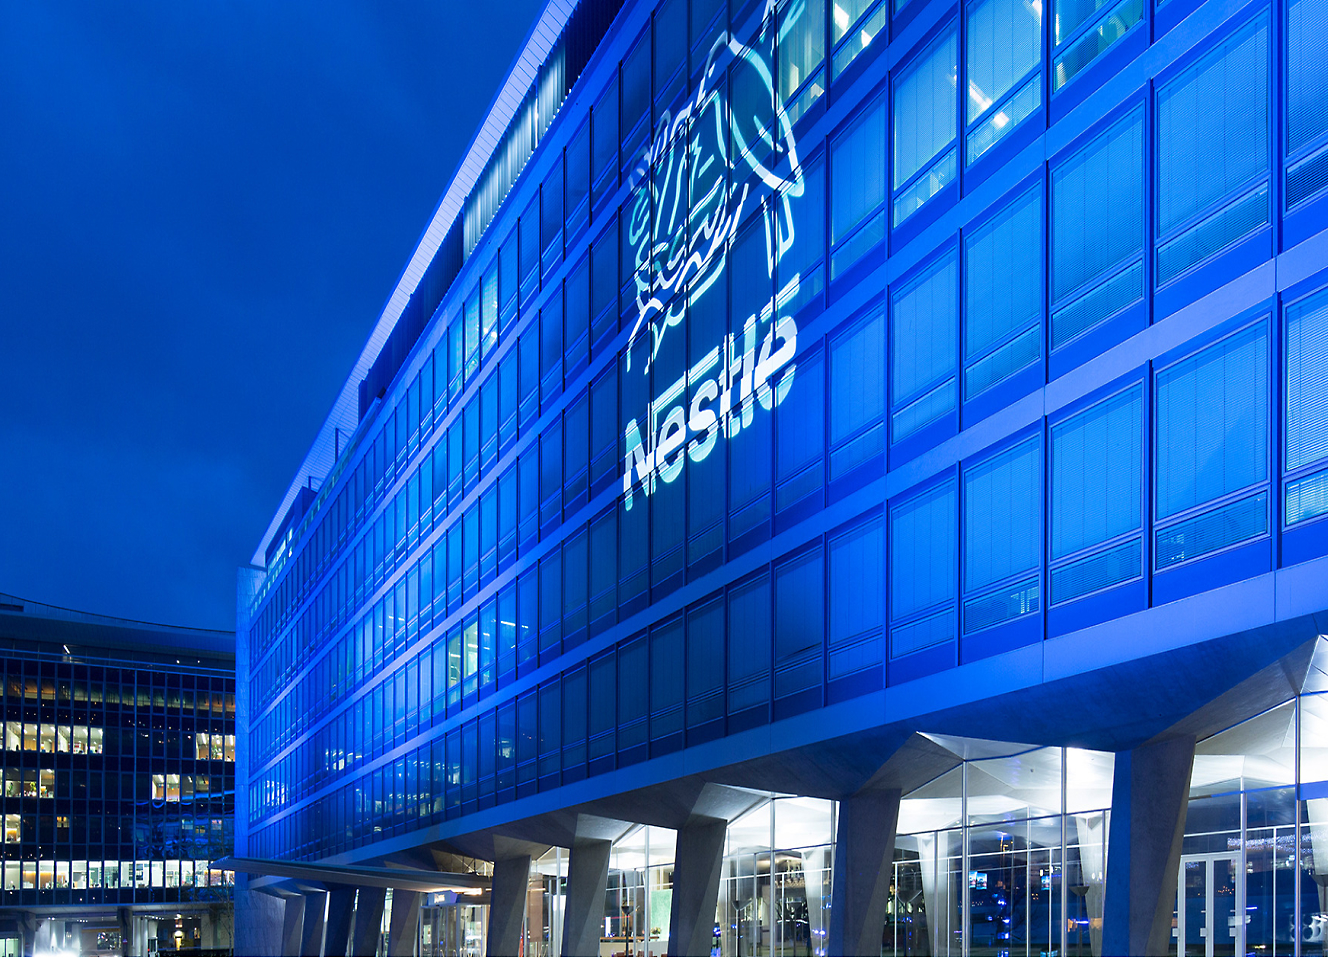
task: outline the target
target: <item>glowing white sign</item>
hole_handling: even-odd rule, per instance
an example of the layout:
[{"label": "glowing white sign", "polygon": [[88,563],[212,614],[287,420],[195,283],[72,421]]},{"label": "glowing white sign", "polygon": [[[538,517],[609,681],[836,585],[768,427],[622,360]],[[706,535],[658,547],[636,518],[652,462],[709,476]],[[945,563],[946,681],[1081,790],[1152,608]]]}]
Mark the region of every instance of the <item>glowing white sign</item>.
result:
[{"label": "glowing white sign", "polygon": [[[780,259],[791,249],[795,238],[791,202],[803,195],[803,173],[788,117],[776,110],[773,129],[760,117],[738,115],[714,84],[728,69],[731,80],[748,70],[770,102],[774,100],[774,79],[767,57],[724,32],[715,40],[696,94],[673,116],[663,113],[638,168],[650,183],[638,192],[627,225],[627,240],[635,256],[635,298],[638,316],[629,341],[628,371],[631,375],[632,348],[647,329],[650,335],[648,355],[638,374],[648,376],[669,330],[683,322],[689,297],[693,302],[722,278],[725,251],[747,213],[756,207],[752,191],[756,179],[773,191],[774,216],[764,220],[766,278],[773,278]],[[797,326],[791,317],[776,317],[771,302],[742,321],[741,332],[733,332],[649,403],[641,420],[634,418],[626,424],[623,492],[630,510],[636,488],[649,496],[657,479],[669,483],[679,478],[687,458],[698,463],[713,451],[721,434],[728,440],[753,421],[757,405],[767,412],[784,400],[794,379]],[[795,275],[776,293],[775,304],[796,297],[801,278]],[[773,0],[768,0],[766,16],[773,10]]]}]

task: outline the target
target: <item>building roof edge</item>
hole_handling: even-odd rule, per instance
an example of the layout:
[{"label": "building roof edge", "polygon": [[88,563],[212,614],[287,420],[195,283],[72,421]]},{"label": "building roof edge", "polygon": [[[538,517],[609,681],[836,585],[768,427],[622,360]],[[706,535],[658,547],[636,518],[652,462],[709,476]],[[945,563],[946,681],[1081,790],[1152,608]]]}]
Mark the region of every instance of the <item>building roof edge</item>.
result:
[{"label": "building roof edge", "polygon": [[266,567],[265,553],[301,487],[311,478],[326,478],[336,464],[338,430],[350,437],[359,424],[358,386],[376,360],[452,224],[462,215],[464,203],[510,124],[539,69],[549,55],[575,7],[577,0],[547,0],[541,15],[536,19],[465,153],[440,200],[326,418],[291,481],[250,561],[257,566]]}]

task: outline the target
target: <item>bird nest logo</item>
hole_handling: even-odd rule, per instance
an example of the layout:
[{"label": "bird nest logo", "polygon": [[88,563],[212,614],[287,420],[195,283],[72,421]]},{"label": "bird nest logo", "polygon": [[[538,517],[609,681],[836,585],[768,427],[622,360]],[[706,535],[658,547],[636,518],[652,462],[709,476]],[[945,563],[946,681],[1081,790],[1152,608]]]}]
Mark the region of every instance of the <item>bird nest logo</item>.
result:
[{"label": "bird nest logo", "polygon": [[[628,374],[650,375],[667,335],[686,320],[687,302],[709,293],[722,298],[725,254],[744,219],[764,201],[774,208],[763,219],[765,280],[772,281],[779,263],[795,242],[793,204],[804,195],[803,173],[789,120],[781,109],[766,117],[732,106],[727,89],[759,90],[762,104],[775,102],[775,84],[768,56],[722,32],[712,45],[697,91],[675,114],[664,113],[634,175],[637,184],[626,230],[628,247],[634,257],[636,319],[628,347]],[[730,440],[752,421],[758,406],[768,412],[783,401],[793,381],[797,330],[793,318],[776,316],[775,305],[796,297],[801,279],[795,275],[763,307],[746,317],[734,317],[723,340],[674,383],[654,383],[659,392],[640,417],[626,425],[623,492],[630,510],[635,489],[649,496],[658,480],[671,483],[680,475],[686,460],[700,461],[714,450],[721,435]],[[633,354],[645,356],[633,370]],[[727,72],[730,84],[719,83]]]}]

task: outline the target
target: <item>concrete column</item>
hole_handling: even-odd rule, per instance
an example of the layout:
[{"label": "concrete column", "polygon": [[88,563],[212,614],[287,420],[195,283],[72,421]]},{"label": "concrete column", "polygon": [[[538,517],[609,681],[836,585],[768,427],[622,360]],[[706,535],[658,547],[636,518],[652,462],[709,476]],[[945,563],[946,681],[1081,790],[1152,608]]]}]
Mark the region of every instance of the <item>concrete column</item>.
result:
[{"label": "concrete column", "polygon": [[840,802],[833,867],[831,919],[826,954],[850,956],[879,954],[887,909],[901,790],[863,791]]},{"label": "concrete column", "polygon": [[526,899],[529,883],[531,860],[529,854],[495,861],[492,878],[487,935],[487,954],[496,956],[515,955],[521,953],[521,943]]},{"label": "concrete column", "polygon": [[354,915],[352,949],[351,954],[360,958],[372,958],[377,955],[385,900],[386,889],[377,887],[359,888]]},{"label": "concrete column", "polygon": [[604,925],[605,896],[612,843],[606,840],[576,840],[570,850],[568,876],[566,890],[562,955],[569,958],[600,955],[600,940]]},{"label": "concrete column", "polygon": [[388,955],[394,958],[410,958],[416,954],[418,941],[418,923],[422,897],[422,893],[393,889],[393,893],[389,929]]},{"label": "concrete column", "polygon": [[315,891],[306,894],[305,899],[303,922],[299,955],[317,958],[322,955],[328,894],[324,891]]},{"label": "concrete column", "polygon": [[324,954],[330,957],[343,958],[347,955],[354,909],[356,888],[343,886],[331,889],[328,893],[327,913],[324,943]]},{"label": "concrete column", "polygon": [[1116,753],[1108,844],[1106,897],[1102,946],[1103,954],[1147,956],[1166,955],[1169,945],[1172,914],[1176,903],[1177,881],[1195,747],[1194,736],[1171,739]]},{"label": "concrete column", "polygon": [[132,913],[131,909],[123,907],[117,909],[117,923],[121,936],[121,944],[120,955],[125,956],[132,954]]},{"label": "concrete column", "polygon": [[709,955],[712,949],[714,924],[727,827],[727,820],[696,817],[678,830],[673,881],[668,955]]},{"label": "concrete column", "polygon": [[301,942],[304,924],[304,917],[306,905],[304,896],[300,895],[285,897],[281,951],[283,956],[296,956],[301,954]]}]

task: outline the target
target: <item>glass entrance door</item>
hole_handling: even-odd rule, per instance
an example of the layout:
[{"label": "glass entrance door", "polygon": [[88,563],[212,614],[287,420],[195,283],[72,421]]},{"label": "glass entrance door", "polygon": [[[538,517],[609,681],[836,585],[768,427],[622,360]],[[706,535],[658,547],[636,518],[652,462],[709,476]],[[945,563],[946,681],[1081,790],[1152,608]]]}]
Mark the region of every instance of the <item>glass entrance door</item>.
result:
[{"label": "glass entrance door", "polygon": [[1224,854],[1188,855],[1182,857],[1178,879],[1178,898],[1176,920],[1176,955],[1209,957],[1243,955],[1243,924],[1238,920],[1243,911],[1240,907],[1243,880],[1237,853]]}]

